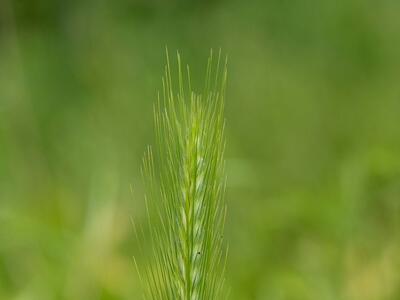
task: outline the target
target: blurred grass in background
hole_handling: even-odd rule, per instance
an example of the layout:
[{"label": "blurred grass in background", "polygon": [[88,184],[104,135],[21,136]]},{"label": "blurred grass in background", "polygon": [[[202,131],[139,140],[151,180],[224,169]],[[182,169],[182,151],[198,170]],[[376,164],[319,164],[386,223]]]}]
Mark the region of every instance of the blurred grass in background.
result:
[{"label": "blurred grass in background", "polygon": [[[98,1],[2,0],[0,4],[0,299],[26,300],[69,299],[140,299],[140,288],[131,257],[138,247],[129,218],[145,222],[140,171],[142,155],[147,144],[153,143],[152,107],[159,89],[165,60],[165,44],[173,52],[179,48],[197,81],[201,82],[209,49],[221,47],[229,56],[229,76],[226,108],[228,187],[227,194],[229,209],[226,239],[230,246],[227,275],[232,299],[284,299],[381,300],[400,299],[400,2],[391,0],[375,1],[346,0],[334,1],[270,0],[266,1],[212,0],[102,0]],[[133,198],[130,192],[131,183],[136,191]]]}]

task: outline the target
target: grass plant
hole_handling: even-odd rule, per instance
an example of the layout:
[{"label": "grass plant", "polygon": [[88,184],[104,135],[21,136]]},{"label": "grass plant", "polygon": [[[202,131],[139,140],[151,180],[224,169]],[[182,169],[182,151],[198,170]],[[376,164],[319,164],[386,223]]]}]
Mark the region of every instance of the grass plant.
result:
[{"label": "grass plant", "polygon": [[226,252],[223,242],[223,234],[226,209],[224,198],[225,181],[224,168],[224,97],[227,77],[226,60],[222,61],[220,51],[215,60],[211,51],[207,66],[204,87],[199,93],[192,88],[189,67],[183,68],[179,53],[177,53],[177,85],[173,80],[171,66],[167,50],[167,63],[162,81],[163,89],[154,110],[156,134],[156,152],[150,146],[144,157],[143,173],[146,183],[146,204],[149,223],[149,237],[151,244],[151,257],[147,266],[138,272],[144,287],[145,299],[198,300],[224,299],[226,295],[224,287],[224,271]]}]

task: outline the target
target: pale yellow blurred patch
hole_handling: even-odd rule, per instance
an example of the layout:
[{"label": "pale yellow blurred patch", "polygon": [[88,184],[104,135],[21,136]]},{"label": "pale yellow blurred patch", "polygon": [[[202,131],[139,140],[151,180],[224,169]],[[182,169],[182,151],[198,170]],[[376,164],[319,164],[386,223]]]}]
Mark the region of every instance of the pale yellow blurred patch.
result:
[{"label": "pale yellow blurred patch", "polygon": [[345,299],[354,300],[369,300],[390,299],[394,299],[396,290],[400,279],[399,258],[399,245],[394,242],[389,242],[376,256],[370,257],[361,250],[357,248],[350,248],[346,256],[346,283],[344,291]]}]

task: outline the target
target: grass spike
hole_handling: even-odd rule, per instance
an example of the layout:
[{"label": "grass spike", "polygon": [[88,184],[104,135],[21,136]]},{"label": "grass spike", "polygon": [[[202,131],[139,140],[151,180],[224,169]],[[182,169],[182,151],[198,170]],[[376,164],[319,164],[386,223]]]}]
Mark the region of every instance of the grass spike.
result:
[{"label": "grass spike", "polygon": [[201,94],[192,89],[190,70],[186,64],[186,72],[182,72],[182,59],[177,51],[177,90],[175,90],[172,79],[172,72],[168,49],[166,49],[167,60],[162,81],[162,94],[158,93],[157,103],[154,107],[154,115],[157,155],[153,156],[151,148],[147,149],[143,165],[143,175],[146,180],[147,197],[145,197],[152,256],[151,262],[140,276],[145,283],[145,299],[158,300],[213,300],[227,298],[223,288],[226,257],[226,252],[223,246],[223,235],[226,207],[224,200],[225,179],[224,170],[224,152],[225,148],[223,111],[226,80],[226,61],[221,71],[221,49],[218,53],[215,64],[212,49],[207,64],[204,88]]}]

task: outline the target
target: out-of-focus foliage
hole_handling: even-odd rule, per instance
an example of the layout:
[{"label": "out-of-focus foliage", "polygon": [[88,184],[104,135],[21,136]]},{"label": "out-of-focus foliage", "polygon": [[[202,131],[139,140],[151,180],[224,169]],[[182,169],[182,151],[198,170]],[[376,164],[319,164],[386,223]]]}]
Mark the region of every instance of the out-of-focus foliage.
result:
[{"label": "out-of-focus foliage", "polygon": [[161,86],[165,44],[172,52],[178,48],[191,65],[194,82],[203,82],[204,63],[210,48],[221,48],[230,56],[226,107],[227,131],[228,214],[225,239],[230,243],[226,284],[231,287],[231,299],[277,299],[392,300],[400,298],[400,19],[400,2],[391,0],[376,1],[224,0],[145,0],[99,1],[1,0],[0,5],[0,299],[22,300],[75,299],[140,299],[140,288],[132,257],[138,247],[130,220],[145,222],[142,181],[139,173],[142,156],[147,144],[153,143],[152,107]]}]

